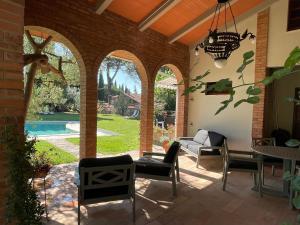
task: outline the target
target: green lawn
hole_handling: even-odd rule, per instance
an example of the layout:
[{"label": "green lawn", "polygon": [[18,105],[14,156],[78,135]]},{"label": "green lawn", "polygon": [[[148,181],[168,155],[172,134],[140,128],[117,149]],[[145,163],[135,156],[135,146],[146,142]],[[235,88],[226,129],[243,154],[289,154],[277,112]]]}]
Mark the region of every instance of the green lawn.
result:
[{"label": "green lawn", "polygon": [[37,141],[36,146],[35,144],[38,153],[47,152],[47,154],[51,160],[51,163],[54,165],[69,163],[75,162],[78,161],[75,156],[69,153],[62,150],[63,149],[58,148],[44,140],[39,140],[41,141]]},{"label": "green lawn", "polygon": [[[139,150],[139,145],[140,121],[138,120],[125,119],[124,117],[117,115],[98,114],[98,118],[97,127],[115,132],[119,134],[118,136],[107,136],[97,137],[97,152],[104,154],[116,154],[126,152],[132,150]],[[79,144],[79,138],[68,138],[67,140],[75,144]]]},{"label": "green lawn", "polygon": [[76,113],[56,113],[52,115],[37,115],[36,118],[30,120],[34,120],[51,121],[79,121],[80,119],[80,114]]}]

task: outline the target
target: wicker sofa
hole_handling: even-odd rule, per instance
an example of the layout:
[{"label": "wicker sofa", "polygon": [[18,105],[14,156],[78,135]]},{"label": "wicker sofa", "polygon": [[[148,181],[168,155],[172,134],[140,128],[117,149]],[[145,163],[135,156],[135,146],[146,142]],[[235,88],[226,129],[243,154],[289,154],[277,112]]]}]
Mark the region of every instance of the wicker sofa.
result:
[{"label": "wicker sofa", "polygon": [[213,131],[203,130],[205,129],[199,129],[197,133],[194,137],[182,137],[178,138],[181,145],[181,150],[182,150],[193,156],[197,158],[197,168],[199,165],[199,161],[202,155],[203,156],[221,156],[222,150],[224,146],[224,142],[227,138],[223,135]]}]

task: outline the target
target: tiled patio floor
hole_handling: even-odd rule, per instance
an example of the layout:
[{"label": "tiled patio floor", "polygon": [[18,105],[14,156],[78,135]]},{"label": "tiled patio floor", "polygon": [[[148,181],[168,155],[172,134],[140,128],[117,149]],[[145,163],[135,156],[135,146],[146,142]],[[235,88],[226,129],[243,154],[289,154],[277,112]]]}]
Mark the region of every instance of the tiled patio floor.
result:
[{"label": "tiled patio floor", "polygon": [[[284,198],[267,196],[260,198],[258,193],[251,191],[252,181],[251,174],[235,173],[229,175],[228,179],[227,192],[221,191],[221,161],[216,159],[202,159],[201,168],[195,168],[195,160],[185,155],[179,157],[181,170],[181,183],[178,184],[178,198],[172,198],[171,184],[167,182],[152,181],[140,179],[136,181],[136,189],[137,193],[136,204],[136,212],[137,218],[135,224],[162,225],[274,225],[280,225],[284,222],[291,222],[295,223],[297,212],[288,208],[288,200]],[[54,167],[51,173],[47,180],[48,186],[49,215],[51,220],[48,225],[66,225],[77,224],[77,190],[73,184],[73,177],[75,164]],[[131,205],[129,201],[120,201],[116,202],[106,203],[82,207],[82,224],[91,225],[121,225],[132,224],[132,217]],[[279,183],[281,174],[277,171],[278,173],[276,178]],[[270,170],[265,172],[270,175]]]}]

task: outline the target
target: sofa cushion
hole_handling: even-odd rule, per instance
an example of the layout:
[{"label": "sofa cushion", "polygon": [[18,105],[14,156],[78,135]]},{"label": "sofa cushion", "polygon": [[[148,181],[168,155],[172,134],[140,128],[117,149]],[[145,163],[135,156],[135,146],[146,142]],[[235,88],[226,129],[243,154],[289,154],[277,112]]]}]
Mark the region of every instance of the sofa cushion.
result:
[{"label": "sofa cushion", "polygon": [[180,140],[180,143],[182,147],[188,148],[189,145],[198,145],[200,144],[196,142],[191,140]]},{"label": "sofa cushion", "polygon": [[220,147],[222,146],[224,142],[225,136],[222,135],[216,132],[212,131],[208,131],[208,137],[210,144],[211,145],[207,145],[205,144],[209,144],[207,142],[204,144],[207,146],[220,146]]},{"label": "sofa cushion", "polygon": [[204,143],[208,137],[209,132],[206,130],[200,129],[197,133],[193,139],[193,141],[194,141],[200,144],[204,144]]}]

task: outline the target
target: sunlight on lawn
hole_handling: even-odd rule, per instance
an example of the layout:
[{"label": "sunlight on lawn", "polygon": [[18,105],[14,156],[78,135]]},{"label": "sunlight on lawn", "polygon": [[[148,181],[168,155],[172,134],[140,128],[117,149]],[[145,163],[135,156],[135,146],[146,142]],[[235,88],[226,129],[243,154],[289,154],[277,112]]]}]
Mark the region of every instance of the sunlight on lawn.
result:
[{"label": "sunlight on lawn", "polygon": [[70,163],[78,161],[76,158],[76,157],[69,153],[64,151],[61,149],[51,144],[46,141],[42,140],[39,141],[38,140],[35,146],[37,150],[38,153],[46,152],[51,161],[52,165],[57,165],[61,164]]},{"label": "sunlight on lawn", "polygon": [[[97,137],[97,152],[104,154],[116,154],[139,149],[140,140],[139,136],[140,132],[140,121],[138,120],[126,119],[122,116],[111,114],[98,114],[97,127],[102,129],[109,130],[115,132],[119,134],[118,136],[105,136]],[[74,144],[79,144],[79,138],[67,138],[68,141]]]}]

